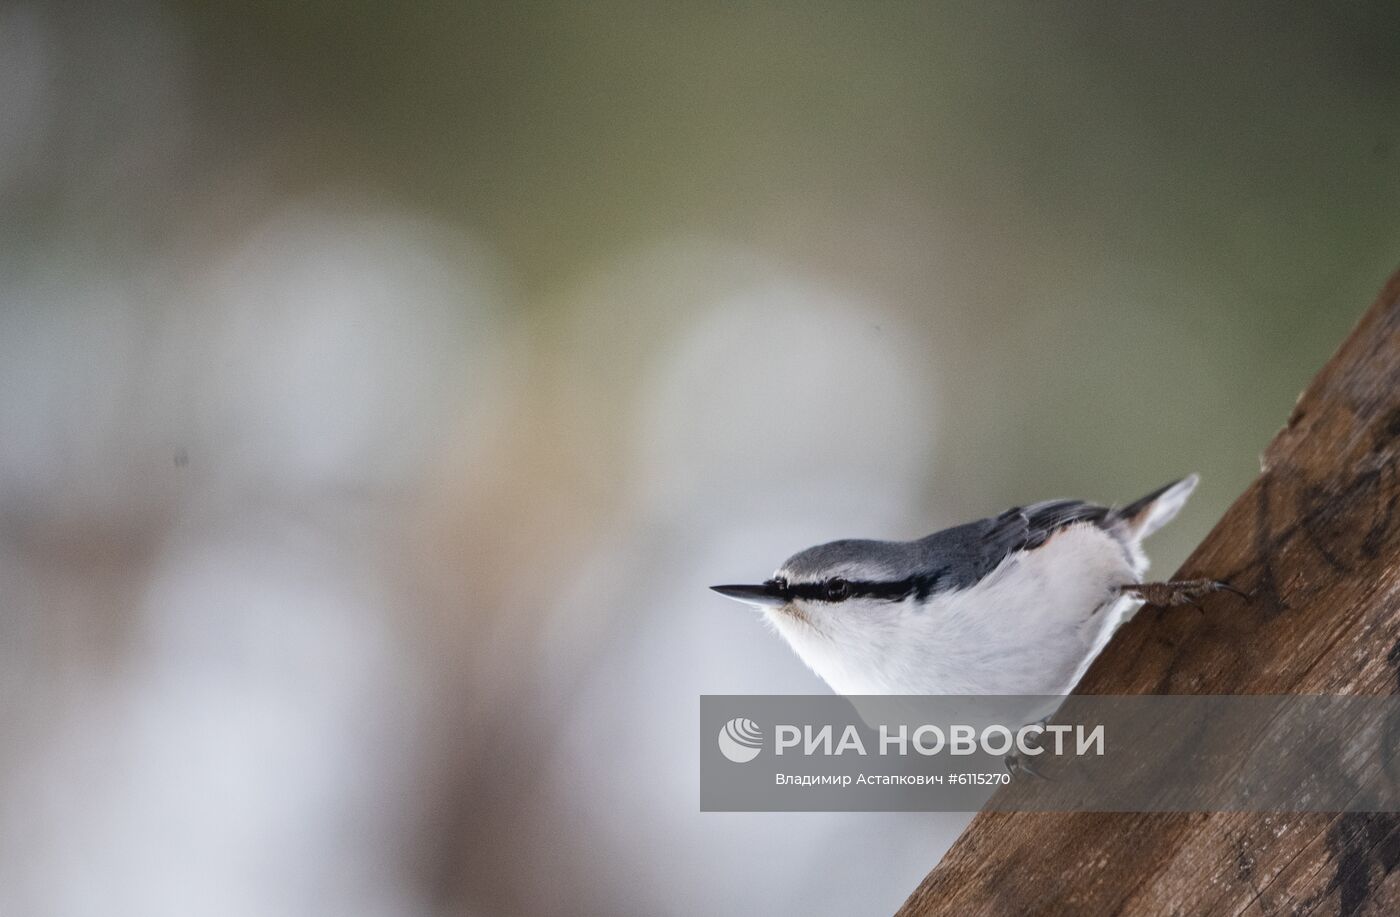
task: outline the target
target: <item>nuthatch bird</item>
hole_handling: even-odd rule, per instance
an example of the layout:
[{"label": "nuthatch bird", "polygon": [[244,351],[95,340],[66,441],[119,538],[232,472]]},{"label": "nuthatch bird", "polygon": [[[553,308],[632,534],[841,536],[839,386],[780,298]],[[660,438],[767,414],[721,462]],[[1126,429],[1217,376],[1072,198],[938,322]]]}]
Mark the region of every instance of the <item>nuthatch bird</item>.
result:
[{"label": "nuthatch bird", "polygon": [[1068,693],[1117,628],[1143,600],[1162,605],[1193,604],[1205,594],[1235,587],[1213,580],[1143,583],[1148,563],[1141,542],[1176,516],[1199,481],[1193,474],[1117,509],[1074,500],[1046,501],[945,530],[914,541],[841,540],[809,548],[788,559],[769,580],[757,585],[715,585],[715,592],[762,609],[766,618],[811,669],[840,694],[926,694],[1047,695]]}]

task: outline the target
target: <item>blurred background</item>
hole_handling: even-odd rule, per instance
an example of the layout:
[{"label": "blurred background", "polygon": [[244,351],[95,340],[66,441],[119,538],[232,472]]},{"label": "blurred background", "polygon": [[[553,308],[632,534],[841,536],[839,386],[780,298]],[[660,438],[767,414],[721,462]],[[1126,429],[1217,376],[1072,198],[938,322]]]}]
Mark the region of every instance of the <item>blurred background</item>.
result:
[{"label": "blurred background", "polygon": [[837,536],[912,537],[1030,500],[1066,495],[1119,503],[1194,469],[1205,480],[1190,508],[1154,544],[1157,572],[1170,573],[1257,471],[1257,458],[1301,390],[1400,261],[1400,7],[1393,3],[867,5],[825,1],[760,5],[0,3],[0,913],[34,915],[886,914],[899,904],[966,822],[960,815],[698,813],[698,695],[826,690],[757,619],[704,587],[765,576],[792,551]]}]

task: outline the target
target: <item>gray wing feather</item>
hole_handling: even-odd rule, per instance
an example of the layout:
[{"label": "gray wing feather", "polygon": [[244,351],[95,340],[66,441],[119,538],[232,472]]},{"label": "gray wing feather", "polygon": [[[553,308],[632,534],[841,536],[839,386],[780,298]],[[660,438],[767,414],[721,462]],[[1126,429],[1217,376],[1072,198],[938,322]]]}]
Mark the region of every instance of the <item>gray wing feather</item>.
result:
[{"label": "gray wing feather", "polygon": [[935,583],[930,583],[931,591],[968,588],[992,572],[1011,554],[1040,547],[1056,532],[1071,524],[1088,522],[1112,531],[1115,517],[1109,508],[1077,500],[1054,500],[1008,510],[1002,514],[938,532],[918,541],[928,567],[937,571]]}]

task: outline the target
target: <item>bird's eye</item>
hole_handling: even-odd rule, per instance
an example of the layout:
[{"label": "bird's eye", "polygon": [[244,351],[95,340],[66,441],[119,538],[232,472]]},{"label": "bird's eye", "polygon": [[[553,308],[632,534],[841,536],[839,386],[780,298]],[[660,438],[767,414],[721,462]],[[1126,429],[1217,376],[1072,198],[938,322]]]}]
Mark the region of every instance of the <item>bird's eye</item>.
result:
[{"label": "bird's eye", "polygon": [[826,595],[829,600],[838,601],[846,598],[850,590],[849,582],[841,578],[832,578],[826,582]]}]

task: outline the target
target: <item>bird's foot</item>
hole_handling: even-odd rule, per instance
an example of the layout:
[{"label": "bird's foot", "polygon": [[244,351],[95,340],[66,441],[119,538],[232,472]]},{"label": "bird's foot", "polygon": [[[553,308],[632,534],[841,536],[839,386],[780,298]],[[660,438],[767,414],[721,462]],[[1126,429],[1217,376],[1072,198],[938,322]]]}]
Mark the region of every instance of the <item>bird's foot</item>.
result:
[{"label": "bird's foot", "polygon": [[[1003,760],[1008,771],[1014,779],[1024,775],[1041,780],[1050,779],[1034,768],[1032,756],[1022,753],[1018,750],[1006,755]],[[1039,734],[1033,739],[1027,735],[1025,744],[1039,751],[1041,748]],[[1048,715],[1039,719],[1033,724],[1041,728],[1042,733],[1051,716]]]},{"label": "bird's foot", "polygon": [[1249,602],[1251,594],[1223,581],[1199,579],[1191,580],[1126,584],[1120,587],[1120,593],[1138,596],[1146,603],[1160,607],[1172,607],[1188,605],[1201,609],[1199,600],[1209,594],[1222,591],[1234,593]]},{"label": "bird's foot", "polygon": [[1023,775],[1042,780],[1049,780],[1045,775],[1036,770],[1026,756],[1014,752],[1004,757],[1004,763],[1013,780]]}]

